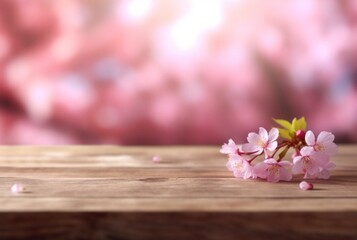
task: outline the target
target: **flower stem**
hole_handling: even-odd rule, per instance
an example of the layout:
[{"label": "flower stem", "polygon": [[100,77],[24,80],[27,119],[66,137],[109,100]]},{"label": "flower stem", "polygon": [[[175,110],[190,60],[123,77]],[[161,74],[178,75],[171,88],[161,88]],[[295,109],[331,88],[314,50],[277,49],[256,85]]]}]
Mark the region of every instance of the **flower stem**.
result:
[{"label": "flower stem", "polygon": [[248,163],[250,163],[259,156],[263,155],[261,154],[255,156],[249,160],[248,159]]},{"label": "flower stem", "polygon": [[282,152],[280,152],[279,156],[279,160],[278,158],[277,162],[280,162],[285,156],[287,152],[291,146],[289,145],[288,144]]},{"label": "flower stem", "polygon": [[271,157],[272,159],[278,151],[283,147],[290,144],[290,142],[283,142],[279,144],[274,152]]}]

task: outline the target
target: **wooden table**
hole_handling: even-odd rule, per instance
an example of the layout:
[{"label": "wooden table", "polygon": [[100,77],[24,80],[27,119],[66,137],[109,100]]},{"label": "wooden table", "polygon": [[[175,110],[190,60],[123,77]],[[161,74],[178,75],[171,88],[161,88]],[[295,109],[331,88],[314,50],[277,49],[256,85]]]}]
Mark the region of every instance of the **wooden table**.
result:
[{"label": "wooden table", "polygon": [[[293,182],[269,183],[264,181],[235,179],[225,168],[226,156],[219,154],[219,147],[128,147],[106,146],[21,147],[0,147],[0,239],[205,239],[295,239],[357,239],[357,145],[340,146],[339,153],[333,160],[337,165],[330,180],[312,180],[317,190],[301,191],[298,186],[300,180],[296,178]],[[14,194],[9,189],[15,183],[22,183],[26,188],[26,193]],[[159,155],[162,159],[162,163],[152,163],[153,155]]]}]

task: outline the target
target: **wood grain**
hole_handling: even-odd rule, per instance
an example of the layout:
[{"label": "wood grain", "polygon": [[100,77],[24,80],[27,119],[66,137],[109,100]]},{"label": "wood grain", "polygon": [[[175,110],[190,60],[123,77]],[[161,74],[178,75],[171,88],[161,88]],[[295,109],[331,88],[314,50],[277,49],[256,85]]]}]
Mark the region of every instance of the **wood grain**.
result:
[{"label": "wood grain", "polygon": [[[0,239],[180,239],[184,238],[201,239],[238,239],[242,238],[267,239],[357,239],[357,145],[345,145],[339,147],[339,153],[333,159],[337,166],[329,180],[312,180],[315,186],[314,191],[302,191],[297,187],[301,177],[295,177],[292,182],[283,182],[275,184],[257,180],[236,180],[225,168],[226,156],[219,154],[219,147],[207,146],[128,147],[114,146],[46,146],[40,147],[30,146],[0,146]],[[26,188],[26,192],[18,194],[10,193],[10,187],[15,183],[22,183]],[[162,163],[152,163],[151,158],[158,154],[162,159]]]}]

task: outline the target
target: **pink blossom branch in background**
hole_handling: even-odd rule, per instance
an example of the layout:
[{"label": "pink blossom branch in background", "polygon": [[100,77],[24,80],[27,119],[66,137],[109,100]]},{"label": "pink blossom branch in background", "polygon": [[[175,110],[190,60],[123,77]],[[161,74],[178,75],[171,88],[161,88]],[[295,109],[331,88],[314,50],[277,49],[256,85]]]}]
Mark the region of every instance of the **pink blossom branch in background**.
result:
[{"label": "pink blossom branch in background", "polygon": [[269,126],[271,115],[289,119],[297,115],[306,116],[313,131],[330,131],[336,133],[336,142],[357,142],[357,51],[355,41],[357,34],[357,8],[354,0],[324,2],[320,1],[278,0],[263,1],[253,0],[236,1],[222,0],[201,1],[181,0],[138,0],[106,1],[56,0],[52,1],[36,0],[0,0],[0,144],[103,144],[107,143],[124,144],[218,144],[231,137],[242,142],[248,130]]}]

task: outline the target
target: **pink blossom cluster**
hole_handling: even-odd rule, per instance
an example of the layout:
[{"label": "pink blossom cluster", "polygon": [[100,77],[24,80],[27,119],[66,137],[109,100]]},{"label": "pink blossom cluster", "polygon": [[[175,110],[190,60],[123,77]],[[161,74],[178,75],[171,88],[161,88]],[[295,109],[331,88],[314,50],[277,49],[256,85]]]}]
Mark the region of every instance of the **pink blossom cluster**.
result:
[{"label": "pink blossom cluster", "polygon": [[[247,137],[248,143],[239,146],[231,139],[221,147],[220,152],[228,155],[227,169],[232,172],[236,178],[250,179],[257,179],[255,178],[265,179],[270,182],[286,181],[290,181],[294,174],[303,174],[303,179],[328,179],[330,176],[330,170],[336,166],[330,159],[337,151],[337,146],[334,142],[334,134],[322,130],[316,138],[313,132],[300,130],[295,131],[295,136],[288,140],[278,141],[280,131],[276,128],[272,128],[269,132],[264,128],[260,127],[258,133],[250,132]],[[294,149],[292,155],[289,160],[286,154],[290,148]],[[260,155],[262,159],[256,163],[253,162],[258,160]]]}]

